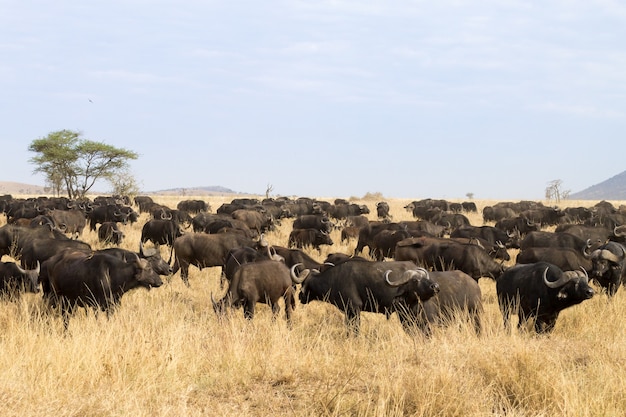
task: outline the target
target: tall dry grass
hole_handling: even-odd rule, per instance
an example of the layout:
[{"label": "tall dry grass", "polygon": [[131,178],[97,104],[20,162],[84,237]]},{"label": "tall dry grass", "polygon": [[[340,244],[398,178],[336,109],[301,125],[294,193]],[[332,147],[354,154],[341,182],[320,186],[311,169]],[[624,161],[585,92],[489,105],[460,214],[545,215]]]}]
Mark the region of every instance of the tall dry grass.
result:
[{"label": "tall dry grass", "polygon": [[[211,307],[211,293],[220,297],[219,268],[198,269],[190,267],[190,289],[184,286],[178,274],[158,289],[130,291],[122,299],[122,305],[111,318],[82,310],[72,317],[66,333],[61,318],[47,310],[39,295],[29,294],[15,300],[0,302],[0,398],[3,416],[253,416],[283,415],[306,416],[616,416],[626,414],[625,332],[626,291],[620,290],[611,302],[603,294],[561,313],[554,332],[547,336],[504,331],[492,280],[480,279],[485,306],[484,332],[479,338],[468,324],[435,329],[431,339],[406,335],[395,316],[388,320],[382,315],[363,313],[361,335],[348,337],[342,315],[335,307],[319,302],[296,306],[291,331],[287,328],[283,314],[274,322],[266,305],[259,305],[254,320],[246,322],[241,310],[235,310],[226,319],[218,320]],[[340,244],[339,231],[332,232],[335,245],[310,254],[321,261],[330,252],[352,253],[356,242]],[[136,225],[123,227],[127,238],[122,246],[137,251],[141,227],[148,217],[144,214]],[[286,220],[277,231],[266,234],[271,243],[285,245],[292,223]],[[412,218],[403,208],[408,200],[390,200],[394,221]],[[82,239],[99,248],[95,233],[85,230]],[[207,198],[215,209],[230,197]],[[162,203],[175,208],[176,197],[158,199]],[[479,213],[469,216],[473,224],[483,224]],[[589,205],[594,202],[567,202],[573,205]],[[478,207],[494,203],[482,201]]]}]

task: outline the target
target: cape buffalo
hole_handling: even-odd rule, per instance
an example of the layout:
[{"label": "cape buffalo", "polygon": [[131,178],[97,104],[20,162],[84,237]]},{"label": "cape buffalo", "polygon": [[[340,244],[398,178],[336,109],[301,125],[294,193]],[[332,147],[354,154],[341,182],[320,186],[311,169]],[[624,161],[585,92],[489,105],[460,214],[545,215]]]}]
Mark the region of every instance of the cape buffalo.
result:
[{"label": "cape buffalo", "polygon": [[346,324],[354,333],[358,333],[360,325],[360,315],[361,311],[383,313],[388,317],[396,311],[407,332],[416,321],[411,308],[420,302],[427,300],[439,291],[438,285],[429,279],[427,271],[411,262],[374,262],[353,260],[344,262],[323,271],[305,269],[297,279],[302,282],[299,298],[302,304],[315,300],[328,302],[344,312]]},{"label": "cape buffalo", "polygon": [[391,217],[389,213],[390,212],[390,208],[388,203],[384,201],[380,201],[376,205],[377,218],[382,219],[390,219]]},{"label": "cape buffalo", "polygon": [[34,269],[28,270],[22,268],[14,262],[0,262],[0,296],[7,296],[9,297],[18,295],[22,291],[37,293],[39,290],[38,276],[40,271],[40,266],[38,263]]},{"label": "cape buffalo", "polygon": [[175,261],[171,271],[174,275],[180,268],[181,274],[181,279],[189,287],[188,276],[189,265],[193,265],[201,269],[205,267],[223,266],[227,255],[230,250],[234,248],[246,246],[252,246],[256,243],[253,240],[235,233],[219,233],[215,234],[195,233],[187,233],[175,239],[173,247],[174,257]]},{"label": "cape buffalo", "polygon": [[289,247],[303,248],[306,247],[311,246],[321,252],[321,245],[333,245],[333,242],[329,234],[316,229],[310,229],[295,229],[290,232],[288,243]]},{"label": "cape buffalo", "polygon": [[537,248],[529,248],[519,252],[516,259],[516,263],[521,264],[529,264],[544,261],[555,265],[564,271],[571,270],[577,270],[583,267],[586,271],[590,271],[592,267],[592,262],[591,255],[583,251],[570,248],[550,247],[539,247]]},{"label": "cape buffalo", "polygon": [[120,230],[116,222],[103,222],[98,229],[98,240],[103,243],[106,244],[120,245],[124,237],[124,233]]},{"label": "cape buffalo", "polygon": [[238,308],[243,306],[245,319],[253,319],[256,303],[264,303],[270,306],[275,317],[279,311],[278,299],[284,298],[286,321],[290,324],[292,311],[295,306],[294,291],[294,275],[283,262],[271,260],[263,260],[257,262],[247,263],[240,266],[234,273],[227,292],[220,301],[216,301],[211,297],[215,312],[219,315],[223,315],[228,307]]},{"label": "cape buffalo", "polygon": [[589,286],[587,274],[580,271],[563,271],[555,265],[545,262],[539,262],[531,264],[520,264],[508,269],[496,282],[496,290],[499,306],[503,316],[505,328],[510,329],[510,314],[517,314],[519,319],[518,328],[522,329],[530,319],[535,319],[534,328],[537,333],[552,332],[559,314],[564,309],[580,303],[594,296],[594,290]]},{"label": "cape buffalo", "polygon": [[416,325],[428,336],[431,331],[431,325],[447,325],[454,322],[460,318],[465,318],[471,321],[477,334],[481,332],[481,318],[483,311],[481,288],[474,279],[462,271],[454,270],[452,271],[429,271],[429,278],[439,286],[439,292],[433,297],[415,305],[413,314],[416,318]]},{"label": "cape buffalo", "polygon": [[621,284],[626,286],[626,250],[623,245],[616,242],[608,242],[594,251],[591,256],[593,265],[591,275],[593,281],[597,282],[601,287],[607,291],[608,296],[614,296]]},{"label": "cape buffalo", "polygon": [[473,244],[461,244],[450,239],[432,238],[408,238],[397,243],[395,254],[395,260],[412,261],[419,265],[425,266],[440,271],[454,269],[463,271],[477,280],[482,277],[489,277],[495,279],[501,275],[505,268],[502,264],[497,262],[482,248]]},{"label": "cape buffalo", "polygon": [[44,296],[53,307],[60,306],[64,319],[64,324],[67,329],[69,316],[76,306],[98,309],[110,314],[120,302],[124,293],[138,287],[149,288],[162,286],[161,278],[153,270],[147,261],[135,256],[134,262],[128,262],[108,254],[96,252],[89,255],[83,252],[64,251],[52,257],[41,265],[40,280]]},{"label": "cape buffalo", "polygon": [[170,219],[150,219],[143,225],[142,229],[140,242],[143,243],[150,241],[156,245],[165,245],[172,246],[175,239],[183,234],[180,225],[176,220]]},{"label": "cape buffalo", "polygon": [[285,259],[277,253],[273,246],[269,245],[268,242],[262,239],[253,247],[246,246],[234,248],[229,251],[223,265],[220,283],[220,288],[222,288],[225,281],[231,281],[237,269],[243,264],[265,260],[269,260],[280,261],[285,263]]}]

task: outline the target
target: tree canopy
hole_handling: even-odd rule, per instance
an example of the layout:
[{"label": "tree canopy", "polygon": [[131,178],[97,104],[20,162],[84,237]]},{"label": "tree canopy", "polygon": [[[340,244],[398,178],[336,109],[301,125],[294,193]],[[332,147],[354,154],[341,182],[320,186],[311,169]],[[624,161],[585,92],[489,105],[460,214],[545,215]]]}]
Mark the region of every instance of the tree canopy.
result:
[{"label": "tree canopy", "polygon": [[130,150],[114,147],[105,143],[88,140],[81,137],[81,133],[68,130],[62,130],[49,133],[46,137],[33,140],[28,149],[38,154],[29,160],[36,166],[34,173],[43,173],[54,190],[58,195],[65,188],[70,199],[82,199],[92,187],[98,179],[110,180],[116,178],[116,174],[128,168],[128,160],[137,159],[138,154]]}]

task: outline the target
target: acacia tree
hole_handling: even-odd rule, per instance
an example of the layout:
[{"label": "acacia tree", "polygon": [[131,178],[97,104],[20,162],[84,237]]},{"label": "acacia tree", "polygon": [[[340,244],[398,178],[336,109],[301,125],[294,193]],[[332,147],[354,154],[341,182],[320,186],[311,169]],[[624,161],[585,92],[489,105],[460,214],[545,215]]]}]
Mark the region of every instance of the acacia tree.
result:
[{"label": "acacia tree", "polygon": [[128,160],[137,159],[138,154],[130,150],[117,148],[107,144],[81,138],[81,133],[68,130],[62,130],[49,133],[46,137],[34,140],[27,149],[38,154],[29,161],[36,166],[34,173],[43,173],[46,177],[48,182],[54,185],[59,190],[63,184],[70,199],[82,199],[93,186],[98,179],[108,180],[115,178],[115,174],[128,168]]}]

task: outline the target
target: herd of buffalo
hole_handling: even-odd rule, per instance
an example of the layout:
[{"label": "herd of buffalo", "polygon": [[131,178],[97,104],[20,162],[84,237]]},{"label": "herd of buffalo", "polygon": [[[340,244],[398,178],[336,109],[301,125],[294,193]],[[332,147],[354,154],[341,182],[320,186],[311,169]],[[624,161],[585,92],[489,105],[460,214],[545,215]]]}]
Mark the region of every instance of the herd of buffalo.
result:
[{"label": "herd of buffalo", "polygon": [[[48,305],[61,310],[66,326],[75,307],[90,307],[111,313],[126,292],[139,287],[160,287],[163,283],[161,277],[179,273],[184,283],[189,287],[189,268],[221,267],[223,285],[228,284],[225,295],[218,300],[212,299],[215,312],[220,316],[233,307],[243,307],[245,318],[253,319],[256,303],[267,303],[275,315],[279,313],[279,299],[283,300],[288,325],[297,299],[303,304],[316,300],[333,304],[344,313],[349,331],[359,332],[360,312],[396,313],[405,331],[429,334],[432,326],[466,317],[480,333],[483,308],[479,278],[495,279],[498,303],[508,329],[511,314],[518,314],[520,328],[532,322],[537,333],[551,332],[562,310],[591,298],[597,290],[612,298],[626,281],[626,208],[603,201],[592,207],[555,208],[531,201],[504,202],[482,208],[482,225],[472,225],[465,214],[478,211],[474,202],[452,203],[445,200],[426,199],[414,201],[404,207],[415,220],[394,222],[387,202],[379,201],[370,221],[370,208],[341,199],[330,202],[307,198],[234,199],[215,210],[202,200],[181,200],[175,209],[155,202],[148,196],[127,197],[102,196],[78,202],[61,197],[14,198],[0,195],[0,211],[6,215],[6,224],[0,227],[0,255],[9,255],[18,262],[0,262],[0,291],[6,299],[25,291],[42,293]],[[332,244],[331,232],[341,228],[341,240],[357,240],[354,253],[330,253],[322,263],[313,258],[310,251]],[[119,247],[125,236],[118,225],[138,222],[142,212],[149,215],[142,227],[138,253]],[[286,246],[271,245],[265,236],[286,220],[293,223]],[[87,225],[108,248],[96,250],[80,239]],[[513,266],[505,266],[511,248],[520,249]],[[169,247],[169,260],[162,259],[159,244]]]}]

